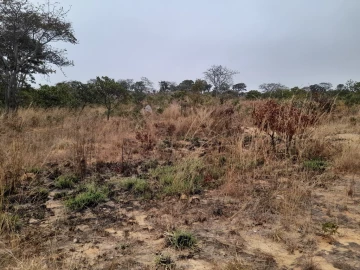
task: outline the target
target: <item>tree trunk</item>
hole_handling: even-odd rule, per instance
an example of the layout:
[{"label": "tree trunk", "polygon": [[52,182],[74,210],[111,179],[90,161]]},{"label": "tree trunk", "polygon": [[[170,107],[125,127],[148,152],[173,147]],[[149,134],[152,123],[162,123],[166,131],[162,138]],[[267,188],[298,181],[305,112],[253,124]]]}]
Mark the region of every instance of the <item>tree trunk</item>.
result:
[{"label": "tree trunk", "polygon": [[5,91],[5,110],[6,114],[17,109],[18,104],[17,99],[17,90],[16,77],[16,73],[14,73],[10,75],[7,81],[7,85]]},{"label": "tree trunk", "polygon": [[111,106],[108,106],[107,109],[107,120],[111,119],[110,118],[111,110]]}]

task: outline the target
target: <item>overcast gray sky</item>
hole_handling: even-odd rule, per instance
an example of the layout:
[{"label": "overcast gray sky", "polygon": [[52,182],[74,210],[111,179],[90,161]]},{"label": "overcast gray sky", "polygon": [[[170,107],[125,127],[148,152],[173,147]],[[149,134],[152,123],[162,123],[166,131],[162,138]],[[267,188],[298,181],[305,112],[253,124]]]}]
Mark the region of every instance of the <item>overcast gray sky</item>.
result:
[{"label": "overcast gray sky", "polygon": [[[73,24],[79,45],[66,45],[69,58],[75,61],[75,66],[64,69],[66,77],[60,72],[50,76],[50,84],[66,80],[79,80],[85,82],[97,76],[108,76],[115,79],[139,79],[143,76],[148,77],[157,87],[160,80],[174,81],[178,83],[185,79],[203,78],[203,72],[212,65],[222,65],[240,72],[235,78],[234,82],[245,82],[249,90],[258,89],[258,85],[265,82],[280,82],[288,86],[304,86],[325,81],[335,84],[344,83],[349,79],[360,80],[360,0],[127,0],[57,0],[62,6],[71,8],[68,18]],[[39,83],[46,83],[42,78]]]}]

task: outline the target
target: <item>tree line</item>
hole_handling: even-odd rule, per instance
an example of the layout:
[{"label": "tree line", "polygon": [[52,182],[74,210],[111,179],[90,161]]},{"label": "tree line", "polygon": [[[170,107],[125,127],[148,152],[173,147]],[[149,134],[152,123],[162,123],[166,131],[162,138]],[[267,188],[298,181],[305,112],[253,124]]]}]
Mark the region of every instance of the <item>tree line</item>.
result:
[{"label": "tree line", "polygon": [[66,18],[69,11],[49,0],[44,4],[34,4],[27,0],[1,0],[0,5],[0,104],[7,111],[16,110],[19,106],[61,107],[82,108],[90,104],[99,104],[106,107],[108,118],[113,108],[123,102],[134,102],[139,105],[148,95],[163,94],[169,94],[181,97],[190,93],[215,96],[223,100],[227,98],[242,97],[249,99],[271,98],[282,99],[297,97],[309,97],[315,99],[321,99],[335,96],[343,100],[348,105],[360,104],[360,82],[350,80],[343,84],[339,84],[334,88],[331,83],[323,82],[305,87],[294,87],[290,88],[280,83],[262,83],[257,90],[248,90],[244,82],[234,83],[233,78],[239,72],[220,65],[213,65],[203,73],[203,77],[195,80],[187,79],[178,84],[166,80],[158,82],[158,86],[154,85],[148,78],[144,77],[137,81],[130,79],[117,80],[105,76],[92,79],[85,83],[74,81],[61,82],[53,86],[43,84],[36,88],[30,84],[35,83],[34,74],[50,75],[55,72],[54,66],[61,70],[65,67],[72,66],[74,63],[66,57],[66,50],[59,49],[54,45],[61,43],[78,44],[72,25]]}]

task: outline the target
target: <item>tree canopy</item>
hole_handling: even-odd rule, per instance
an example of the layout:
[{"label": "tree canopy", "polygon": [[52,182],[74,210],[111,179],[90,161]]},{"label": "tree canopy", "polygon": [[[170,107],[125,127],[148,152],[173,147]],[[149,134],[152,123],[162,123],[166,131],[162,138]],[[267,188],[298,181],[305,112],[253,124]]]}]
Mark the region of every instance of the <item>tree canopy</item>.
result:
[{"label": "tree canopy", "polygon": [[40,74],[47,75],[55,72],[53,66],[60,68],[73,65],[73,62],[66,57],[66,50],[54,47],[53,44],[57,42],[65,42],[73,44],[77,43],[71,23],[66,21],[68,11],[49,1],[45,5],[34,4],[27,0],[4,0],[0,2],[0,79],[5,89],[5,103],[7,110],[13,109],[18,106],[18,91],[22,87],[29,81],[34,81],[34,74]]}]

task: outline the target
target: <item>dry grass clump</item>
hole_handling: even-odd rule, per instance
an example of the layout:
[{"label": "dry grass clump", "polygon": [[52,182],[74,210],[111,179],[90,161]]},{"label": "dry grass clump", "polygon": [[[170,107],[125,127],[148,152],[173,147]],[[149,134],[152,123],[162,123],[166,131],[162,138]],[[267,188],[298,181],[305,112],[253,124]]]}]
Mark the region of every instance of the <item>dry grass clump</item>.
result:
[{"label": "dry grass clump", "polygon": [[360,171],[360,148],[359,143],[351,142],[350,142],[346,145],[344,145],[342,151],[335,157],[334,164],[335,169],[339,171],[339,172],[348,173],[359,173]]}]

